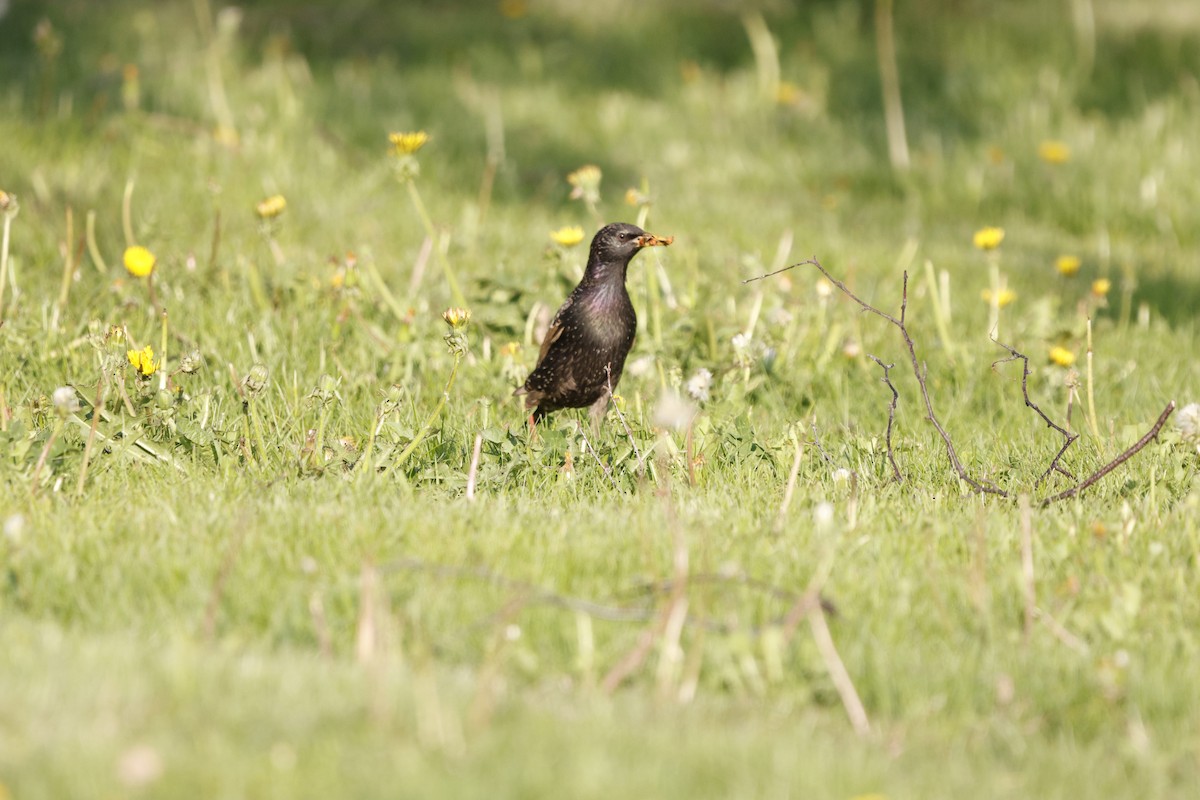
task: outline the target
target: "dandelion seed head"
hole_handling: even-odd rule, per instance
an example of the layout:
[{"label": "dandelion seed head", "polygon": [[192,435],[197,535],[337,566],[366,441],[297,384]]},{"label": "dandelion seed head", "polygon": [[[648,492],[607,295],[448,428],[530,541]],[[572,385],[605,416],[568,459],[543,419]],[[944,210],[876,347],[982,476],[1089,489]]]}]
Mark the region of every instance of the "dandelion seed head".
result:
[{"label": "dandelion seed head", "polygon": [[1175,426],[1184,440],[1200,442],[1200,403],[1191,403],[1178,410],[1175,419]]},{"label": "dandelion seed head", "polygon": [[653,418],[654,424],[658,427],[679,430],[684,428],[694,419],[697,409],[693,404],[674,390],[667,390],[660,397],[654,409]]},{"label": "dandelion seed head", "polygon": [[80,407],[76,390],[71,386],[64,385],[59,387],[52,392],[51,400],[54,407],[61,415],[66,416],[77,412]]},{"label": "dandelion seed head", "polygon": [[688,395],[693,399],[699,402],[705,402],[709,399],[712,382],[713,377],[711,371],[706,368],[699,368],[690,376],[685,385],[685,389]]}]

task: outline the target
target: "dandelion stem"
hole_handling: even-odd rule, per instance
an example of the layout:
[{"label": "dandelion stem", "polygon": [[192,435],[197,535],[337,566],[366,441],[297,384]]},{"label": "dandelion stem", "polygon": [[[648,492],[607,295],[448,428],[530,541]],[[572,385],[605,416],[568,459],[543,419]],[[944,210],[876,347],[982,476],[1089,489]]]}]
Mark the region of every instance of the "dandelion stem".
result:
[{"label": "dandelion stem", "polygon": [[86,215],[86,222],[85,226],[88,251],[93,263],[101,273],[107,273],[108,269],[107,265],[98,247],[95,236],[95,222],[96,214],[94,210],[89,210]]},{"label": "dandelion stem", "polygon": [[166,390],[168,382],[168,315],[164,308],[161,313],[162,325],[161,329],[160,352],[160,362],[158,367],[160,386],[160,390]]},{"label": "dandelion stem", "polygon": [[[943,346],[951,362],[955,362],[955,344],[950,335],[949,325],[950,319],[950,306],[947,292],[942,291],[936,276],[932,261],[926,258],[925,269],[928,289],[933,299],[933,307],[935,324]],[[948,273],[943,272],[943,276],[948,277]]]},{"label": "dandelion stem", "polygon": [[404,322],[406,317],[405,310],[385,282],[373,260],[369,258],[365,260],[365,270],[376,285],[385,303],[400,322]]},{"label": "dandelion stem", "polygon": [[13,218],[12,214],[5,213],[4,218],[2,240],[0,243],[0,323],[3,323],[4,295],[7,284],[8,274],[9,247],[11,223]]},{"label": "dandelion stem", "polygon": [[989,321],[987,334],[991,338],[1000,339],[999,325],[1000,301],[1002,289],[998,262],[993,253],[989,253],[989,267],[991,291],[989,306]]},{"label": "dandelion stem", "polygon": [[1087,321],[1087,328],[1086,376],[1088,411],[1088,423],[1093,436],[1098,440],[1100,439],[1095,408],[1093,384],[1093,354],[1092,331],[1092,322],[1090,316]]},{"label": "dandelion stem", "polygon": [[449,286],[454,303],[459,306],[466,306],[466,300],[460,288],[446,255],[438,244],[437,238],[433,224],[414,180],[407,180],[406,185],[413,204],[426,230],[427,235],[434,244],[434,250],[441,265]]},{"label": "dandelion stem", "polygon": [[61,315],[65,312],[74,271],[73,255],[74,221],[73,210],[69,205],[66,211],[66,243],[62,276],[59,295],[54,317],[56,323]]},{"label": "dandelion stem", "polygon": [[364,472],[369,471],[373,462],[374,447],[378,434],[382,427],[385,418],[388,413],[382,406],[377,414],[375,423],[372,427],[361,459],[356,467],[357,471]]},{"label": "dandelion stem", "polygon": [[130,176],[125,185],[122,203],[122,224],[127,248],[134,246],[136,242],[133,231],[131,217],[132,196],[134,188],[134,180]]},{"label": "dandelion stem", "polygon": [[82,463],[76,489],[76,495],[81,497],[83,494],[90,461],[91,453],[96,434],[99,421],[104,405],[104,396],[106,387],[105,376],[102,370],[98,383],[96,399],[93,408],[93,413],[88,436],[85,445]]},{"label": "dandelion stem", "polygon": [[449,398],[449,393],[454,383],[461,360],[461,355],[456,355],[451,372],[438,403],[429,416],[422,427],[393,463],[392,468],[400,467],[406,462],[416,448],[426,437],[439,416]]},{"label": "dandelion stem", "polygon": [[267,449],[261,421],[255,403],[251,402],[249,405],[249,411],[252,424],[255,442],[260,458],[267,453]]},{"label": "dandelion stem", "polygon": [[902,103],[893,29],[893,0],[876,0],[875,10],[876,47],[882,88],[889,156],[893,168],[898,171],[906,171],[910,164],[903,107]]}]

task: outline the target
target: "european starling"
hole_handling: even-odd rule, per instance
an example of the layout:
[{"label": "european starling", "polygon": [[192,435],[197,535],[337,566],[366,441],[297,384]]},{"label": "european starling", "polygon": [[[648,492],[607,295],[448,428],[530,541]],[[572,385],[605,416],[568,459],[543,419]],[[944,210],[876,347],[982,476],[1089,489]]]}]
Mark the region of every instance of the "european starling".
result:
[{"label": "european starling", "polygon": [[540,421],[545,415],[558,409],[589,407],[593,425],[597,427],[609,403],[610,385],[614,390],[621,377],[625,360],[635,339],[637,317],[625,285],[627,270],[631,260],[643,247],[671,245],[675,237],[659,238],[631,224],[614,222],[600,229],[591,242],[589,258],[583,278],[556,313],[544,337],[536,366],[516,395],[524,395],[526,408],[533,408],[533,422]]}]

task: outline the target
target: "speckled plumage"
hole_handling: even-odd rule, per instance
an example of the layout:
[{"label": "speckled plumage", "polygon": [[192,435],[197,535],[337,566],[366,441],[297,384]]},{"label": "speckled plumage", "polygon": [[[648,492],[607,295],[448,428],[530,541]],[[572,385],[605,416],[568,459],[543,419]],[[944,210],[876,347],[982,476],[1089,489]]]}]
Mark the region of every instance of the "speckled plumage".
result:
[{"label": "speckled plumage", "polygon": [[593,238],[584,277],[556,313],[543,340],[537,365],[516,394],[525,396],[525,407],[532,408],[535,422],[557,409],[590,407],[594,425],[598,422],[609,402],[609,383],[615,391],[636,334],[637,317],[625,285],[627,269],[631,259],[645,246],[669,245],[674,238],[659,238],[627,223],[614,223],[604,227]]}]

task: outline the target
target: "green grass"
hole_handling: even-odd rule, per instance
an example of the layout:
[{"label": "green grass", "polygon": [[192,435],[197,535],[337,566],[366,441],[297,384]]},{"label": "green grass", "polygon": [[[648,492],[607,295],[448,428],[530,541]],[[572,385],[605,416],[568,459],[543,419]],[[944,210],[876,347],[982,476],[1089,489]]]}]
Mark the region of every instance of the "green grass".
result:
[{"label": "green grass", "polygon": [[[18,196],[0,330],[0,797],[858,797],[1189,797],[1200,778],[1198,451],[1170,424],[1153,444],[1077,498],[1039,508],[1035,501],[1071,485],[1062,475],[1036,485],[1062,441],[1023,404],[1019,364],[1000,364],[981,293],[998,273],[1018,297],[1000,312],[999,338],[1031,356],[1030,397],[1066,425],[1069,372],[1047,361],[1054,344],[1076,353],[1081,396],[1073,401],[1067,469],[1086,477],[1143,435],[1169,400],[1196,402],[1200,250],[1198,17],[1188,3],[1095,3],[1095,60],[1089,64],[1068,5],[921,2],[897,7],[898,60],[913,168],[902,174],[889,167],[870,8],[839,1],[766,14],[795,103],[764,96],[743,21],[717,4],[537,3],[513,20],[492,3],[348,4],[336,11],[278,2],[247,3],[240,17],[196,3],[13,4],[0,29],[0,189]],[[559,413],[531,439],[511,388],[536,359],[536,328],[578,277],[586,250],[551,246],[550,230],[599,221],[570,194],[565,175],[589,162],[602,167],[600,219],[637,219],[677,243],[638,257],[629,279],[642,327],[620,390],[629,431],[612,412],[589,451],[572,412]],[[899,333],[837,292],[823,297],[811,266],[747,286],[741,280],[814,255],[863,298],[895,314],[909,269],[907,319],[936,409],[971,476],[995,482],[1013,498],[979,497],[955,476],[925,412]],[[441,315],[453,296],[386,148],[389,130],[428,130],[417,185],[472,313],[461,363],[437,412],[455,363]],[[145,284],[121,268],[125,192],[133,237],[158,255],[153,294],[166,310],[169,389],[134,375],[125,351],[150,345],[161,359],[163,323]],[[827,624],[872,728],[858,737],[808,623],[788,613],[813,586],[836,608]],[[658,427],[655,409],[702,367],[715,376],[690,433]],[[1020,494],[1032,495],[1033,588],[1043,617],[1026,630]],[[895,363],[897,485],[886,461],[887,390],[867,353]],[[1093,321],[1096,431],[1087,424],[1086,318]],[[267,242],[253,206],[276,192],[288,201]],[[974,250],[971,234],[987,224],[1007,231],[994,255]],[[610,694],[605,678],[645,641],[645,657]],[[929,275],[949,286],[949,320],[940,328]],[[50,397],[59,386],[76,386],[79,411],[58,413]],[[1071,147],[1067,163],[1043,163],[1037,146],[1053,139]],[[105,408],[79,489],[99,381]],[[678,634],[660,632],[659,619],[685,601]],[[466,493],[476,435],[483,438],[473,500]],[[1055,273],[1058,254],[1081,257],[1079,276]],[[649,192],[650,207],[625,205],[627,186]],[[90,211],[104,272],[83,234]],[[60,304],[65,253],[79,254]],[[1113,282],[1104,302],[1088,288],[1099,277]],[[135,99],[123,65],[138,67]],[[798,447],[795,490],[783,508]],[[194,351],[199,369],[175,372]]]}]

